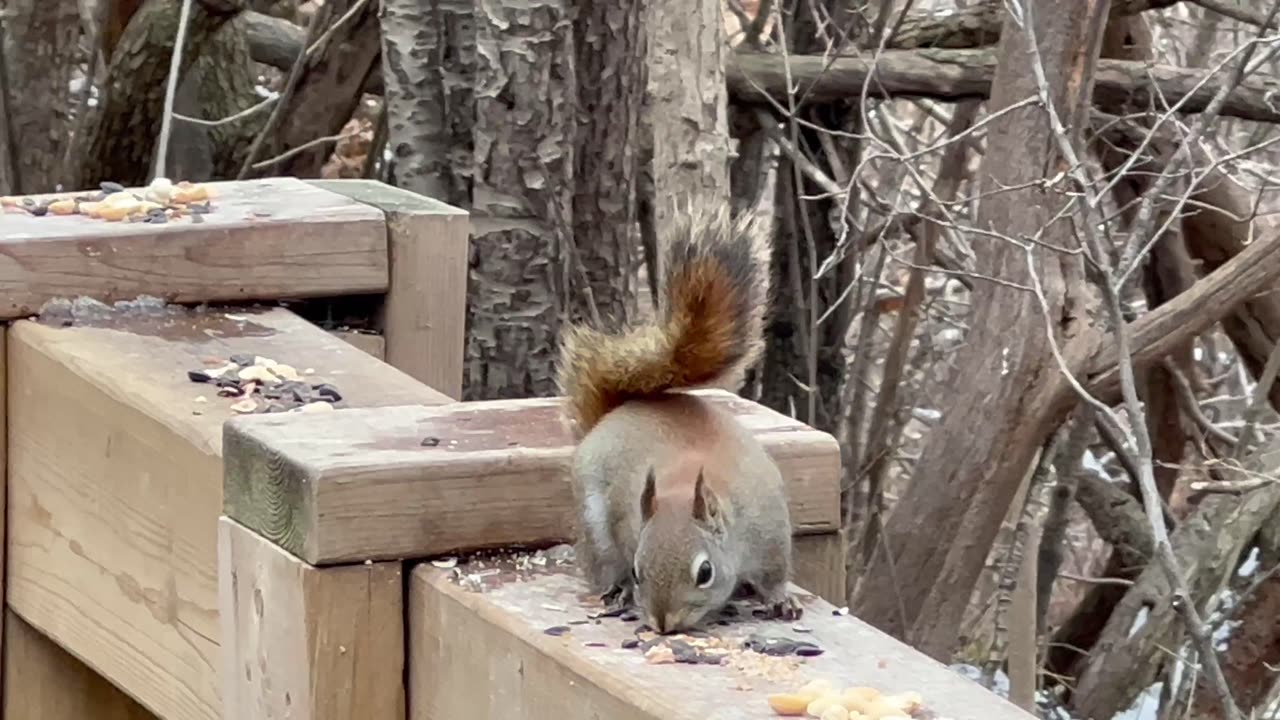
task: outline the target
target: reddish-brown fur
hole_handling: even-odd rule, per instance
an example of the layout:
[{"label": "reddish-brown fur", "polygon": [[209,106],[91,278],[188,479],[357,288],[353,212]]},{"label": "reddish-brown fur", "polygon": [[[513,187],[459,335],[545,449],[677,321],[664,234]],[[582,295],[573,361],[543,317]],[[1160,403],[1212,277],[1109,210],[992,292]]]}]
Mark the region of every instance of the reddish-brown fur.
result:
[{"label": "reddish-brown fur", "polygon": [[669,244],[663,313],[658,323],[612,334],[581,326],[570,327],[561,337],[561,359],[558,379],[561,393],[569,398],[569,413],[581,435],[589,432],[606,413],[629,400],[660,395],[666,391],[739,381],[736,375],[755,362],[760,353],[769,286],[767,238],[753,217],[733,221],[723,212],[708,218],[695,214],[685,219]]}]

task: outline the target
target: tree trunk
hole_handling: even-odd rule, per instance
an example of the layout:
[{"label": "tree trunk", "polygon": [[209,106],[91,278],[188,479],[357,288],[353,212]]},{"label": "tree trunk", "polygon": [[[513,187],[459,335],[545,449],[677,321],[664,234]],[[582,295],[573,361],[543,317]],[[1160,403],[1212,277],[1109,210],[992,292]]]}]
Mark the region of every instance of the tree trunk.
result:
[{"label": "tree trunk", "polygon": [[[171,0],[146,0],[130,21],[112,55],[100,103],[86,123],[84,136],[76,139],[78,167],[73,169],[70,185],[75,189],[86,189],[108,180],[130,185],[144,185],[149,179],[155,146],[161,124],[168,73],[179,16],[180,4]],[[214,51],[215,36],[236,14],[212,9],[225,7],[226,0],[198,0],[192,3],[180,72],[184,76],[200,57],[208,52],[214,66],[227,66],[239,59],[218,57]]]},{"label": "tree trunk", "polygon": [[10,0],[5,7],[10,16],[5,20],[7,37],[4,47],[10,103],[8,116],[16,163],[14,192],[27,193],[53,192],[59,182],[60,162],[70,129],[71,94],[70,87],[72,72],[79,60],[78,42],[81,25],[77,0]]},{"label": "tree trunk", "polygon": [[[243,16],[238,16],[215,31],[209,51],[198,58],[192,70],[193,80],[198,83],[196,94],[202,117],[213,121],[227,118],[249,108],[259,101],[255,88],[255,69],[250,57]],[[211,159],[210,179],[223,180],[235,178],[253,140],[263,125],[269,110],[207,130]]]},{"label": "tree trunk", "polygon": [[[1005,110],[1037,92],[1027,35],[1013,17],[1006,18],[990,113],[1005,111],[989,124],[988,147],[981,175],[984,196],[977,220],[978,228],[1010,238],[1040,238],[1025,250],[1007,240],[987,239],[975,247],[977,272],[1024,286],[1032,285],[1027,258],[1034,259],[1052,327],[1034,294],[1005,284],[977,283],[972,298],[972,329],[956,360],[956,380],[946,389],[944,420],[932,433],[910,483],[884,529],[894,564],[885,562],[886,552],[877,553],[866,576],[897,579],[897,588],[886,592],[880,583],[862,585],[857,604],[858,616],[908,640],[939,660],[950,655],[966,607],[1003,518],[1036,451],[1070,411],[1074,400],[1051,355],[1045,331],[1054,332],[1070,368],[1080,370],[1098,344],[1088,320],[1082,269],[1071,257],[1051,252],[1044,246],[1077,247],[1069,218],[1054,218],[1067,199],[1057,190],[1040,184],[1062,164],[1042,108],[1036,104]],[[1108,11],[1107,0],[1067,3],[1032,3],[1039,49],[1055,109],[1069,127],[1090,99],[1091,77],[1100,38],[1088,36],[1097,14]]]},{"label": "tree trunk", "polygon": [[[580,109],[576,138],[575,175],[578,180],[572,208],[572,251],[577,252],[569,276],[568,295],[572,318],[581,319],[599,317],[611,326],[629,320],[636,312],[637,191],[641,138],[641,114],[647,90],[646,25],[651,13],[647,0],[578,0],[574,39],[576,52],[577,104]],[[719,117],[724,118],[725,95],[719,55],[686,57],[687,67],[713,67],[716,73],[705,81],[719,81]],[[721,162],[713,153],[711,165]],[[701,3],[719,8],[718,2]]]},{"label": "tree trunk", "polygon": [[[351,118],[362,98],[362,89],[371,73],[376,72],[381,50],[377,3],[367,2],[352,15],[347,14],[362,0],[328,0],[319,10],[304,46],[309,48],[332,28],[336,29],[315,56],[306,61],[283,107],[277,108],[279,121],[269,132],[270,138],[255,156],[255,162],[263,162],[322,138],[338,135]],[[259,169],[251,170],[248,176],[285,175],[299,177],[319,177],[321,169],[332,153],[334,142],[323,142]]]},{"label": "tree trunk", "polygon": [[[255,91],[255,69],[249,54],[243,15],[219,26],[213,35],[206,52],[197,59],[181,81],[175,101],[175,110],[178,114],[213,121],[228,118],[256,104],[259,99]],[[251,143],[263,125],[268,113],[261,112],[215,127],[208,127],[179,120],[174,121],[166,163],[167,173],[171,178],[195,181],[234,179],[239,171]]]},{"label": "tree trunk", "polygon": [[[441,2],[423,3],[418,0],[384,0],[382,68],[386,80],[385,109],[388,120],[388,146],[392,154],[390,180],[396,186],[461,207],[471,208],[470,172],[474,162],[471,137],[474,112],[473,82],[476,62],[476,46],[470,1],[458,3]],[[297,56],[291,48],[284,53],[288,58]]]},{"label": "tree trunk", "polygon": [[655,194],[653,211],[659,243],[672,219],[685,204],[703,204],[710,207],[726,206],[730,202],[728,112],[724,67],[729,51],[724,29],[721,3],[717,0],[653,0],[649,14],[649,69],[647,109],[654,139],[652,172]]},{"label": "tree trunk", "polygon": [[554,392],[555,341],[563,308],[558,295],[567,267],[557,240],[572,231],[576,118],[573,28],[568,1],[502,2],[447,1],[385,0],[384,63],[388,97],[390,144],[396,159],[392,175],[399,186],[461,206],[471,212],[471,251],[464,398],[475,399],[548,395]]}]

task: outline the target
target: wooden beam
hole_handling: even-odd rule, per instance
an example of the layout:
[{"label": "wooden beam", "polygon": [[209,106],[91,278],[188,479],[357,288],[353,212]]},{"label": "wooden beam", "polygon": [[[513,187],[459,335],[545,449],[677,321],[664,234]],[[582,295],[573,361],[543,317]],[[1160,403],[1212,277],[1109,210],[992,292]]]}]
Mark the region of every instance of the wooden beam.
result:
[{"label": "wooden beam", "polygon": [[[225,513],[312,564],[422,557],[463,549],[553,543],[571,538],[574,524],[571,491],[565,478],[574,443],[562,421],[559,398],[459,403],[440,407],[401,407],[293,417],[263,416],[236,418],[226,425]],[[832,532],[839,524],[839,448],[833,437],[753,402],[719,390],[700,392],[734,413],[764,444],[787,478],[792,521],[798,534]]]},{"label": "wooden beam", "polygon": [[465,334],[470,220],[467,212],[436,200],[372,180],[310,180],[312,184],[377,208],[385,213],[390,267],[390,284],[385,301],[383,322],[387,362],[454,399],[461,399]]},{"label": "wooden beam", "polygon": [[3,720],[83,720],[88,717],[97,720],[158,720],[152,714],[89,667],[39,632],[10,610],[5,610],[4,685],[9,691],[4,694]]},{"label": "wooden beam", "polygon": [[358,332],[350,330],[334,330],[330,333],[375,358],[385,361],[385,342],[383,336],[366,332]]},{"label": "wooden beam", "polygon": [[301,369],[314,368],[316,381],[332,382],[350,407],[443,403],[449,399],[281,308],[196,311],[176,310],[166,316],[117,312],[89,323],[63,328],[20,320],[9,330],[10,434],[8,601],[23,617],[166,720],[221,718],[218,696],[218,626],[216,524],[222,505],[222,427],[235,400],[216,396],[211,385],[190,383],[186,371],[202,367],[204,358],[227,358],[231,353],[259,354]]},{"label": "wooden beam", "polygon": [[222,627],[223,717],[248,720],[286,718],[293,720],[402,720],[405,716],[404,677],[404,590],[400,562],[319,568],[305,564],[233,521],[221,517],[218,526],[219,598]]},{"label": "wooden beam", "polygon": [[105,301],[123,300],[146,294],[181,302],[264,300],[385,292],[389,282],[385,218],[379,210],[292,178],[272,178],[258,181],[211,183],[213,209],[195,224],[190,217],[161,224],[104,221],[78,215],[37,217],[20,211],[3,213],[5,229],[0,238],[0,320],[33,316],[50,298],[86,296]]},{"label": "wooden beam", "polygon": [[841,531],[827,533],[796,536],[793,540],[793,583],[839,607],[849,604],[846,595],[846,542]]},{"label": "wooden beam", "polygon": [[[622,649],[622,642],[635,637],[637,623],[608,618],[580,625],[592,610],[579,599],[590,595],[576,574],[559,568],[520,570],[509,560],[485,563],[486,569],[498,571],[476,578],[477,586],[460,584],[449,571],[423,565],[412,572],[409,596],[409,719],[462,718],[517,720],[704,720],[711,718],[766,720],[777,717],[765,701],[768,693],[794,691],[810,680],[825,678],[838,687],[869,686],[887,693],[919,691],[931,716],[961,720],[1029,720],[1033,717],[965,678],[851,616],[833,615],[833,605],[801,592],[806,632],[793,631],[794,624],[751,620],[747,604],[732,625],[708,627],[708,634],[737,649],[752,632],[817,643],[824,653],[795,663],[796,669],[786,673],[781,658],[758,658],[755,663],[680,665],[647,663],[638,649]],[[564,635],[546,633],[551,627],[568,628]],[[753,667],[779,676],[750,672]]]}]

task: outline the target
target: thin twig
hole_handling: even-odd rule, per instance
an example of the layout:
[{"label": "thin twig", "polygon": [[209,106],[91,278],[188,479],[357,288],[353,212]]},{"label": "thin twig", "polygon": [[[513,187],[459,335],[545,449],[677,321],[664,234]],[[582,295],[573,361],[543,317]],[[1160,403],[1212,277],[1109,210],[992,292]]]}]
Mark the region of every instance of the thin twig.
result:
[{"label": "thin twig", "polygon": [[207,120],[184,115],[174,112],[173,117],[188,123],[213,128],[229,124],[253,115],[277,102],[280,96],[268,97],[248,108],[232,115],[218,120]]},{"label": "thin twig", "polygon": [[263,170],[315,147],[332,142],[338,142],[360,135],[360,129],[352,132],[327,136],[314,139],[271,158],[254,164],[252,168],[256,170]]},{"label": "thin twig", "polygon": [[1188,379],[1170,359],[1166,358],[1162,362],[1163,368],[1169,375],[1182,401],[1182,406],[1192,418],[1204,431],[1230,445],[1236,445],[1238,439],[1219,427],[1205,415],[1197,399]]},{"label": "thin twig", "polygon": [[192,0],[182,0],[181,6],[168,75],[160,133],[155,152],[155,177],[166,177],[166,163],[174,116],[174,105],[181,68],[183,51],[190,18]]},{"label": "thin twig", "polygon": [[1237,466],[1246,455],[1246,450],[1254,445],[1252,438],[1259,420],[1268,403],[1268,399],[1280,368],[1280,342],[1275,343],[1259,377],[1249,404],[1244,413],[1244,424],[1239,434],[1239,441],[1234,448],[1231,458]]}]

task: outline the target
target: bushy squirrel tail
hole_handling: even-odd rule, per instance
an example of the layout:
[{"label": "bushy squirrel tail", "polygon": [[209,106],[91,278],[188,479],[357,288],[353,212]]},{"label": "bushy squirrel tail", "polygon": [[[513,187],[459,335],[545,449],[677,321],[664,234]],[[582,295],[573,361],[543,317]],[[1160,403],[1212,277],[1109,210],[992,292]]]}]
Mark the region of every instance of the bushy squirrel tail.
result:
[{"label": "bushy squirrel tail", "polygon": [[560,393],[568,398],[570,415],[584,436],[609,412],[629,400],[657,395],[670,390],[717,386],[736,391],[746,370],[756,362],[764,346],[764,325],[770,297],[770,246],[767,225],[754,215],[731,218],[728,208],[713,210],[695,208],[678,214],[665,241],[661,266],[665,274],[661,288],[662,303],[656,323],[613,334],[582,326],[571,326],[561,339],[557,381]]}]

